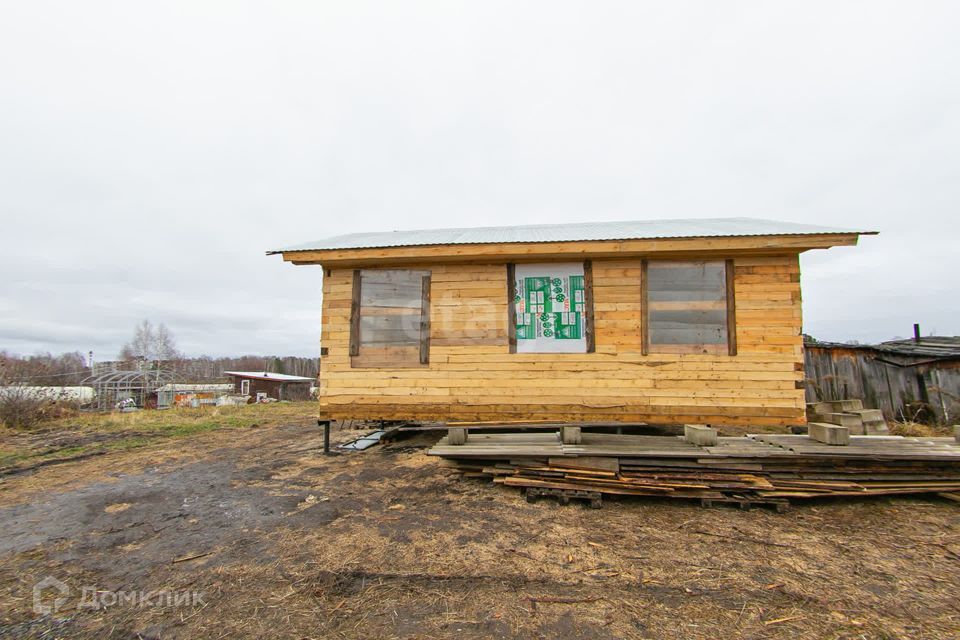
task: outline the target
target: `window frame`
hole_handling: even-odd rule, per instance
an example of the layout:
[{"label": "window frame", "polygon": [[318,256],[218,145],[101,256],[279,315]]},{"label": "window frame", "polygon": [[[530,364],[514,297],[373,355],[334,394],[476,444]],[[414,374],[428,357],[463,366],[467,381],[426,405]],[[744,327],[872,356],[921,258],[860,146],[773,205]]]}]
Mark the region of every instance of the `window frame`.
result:
[{"label": "window frame", "polygon": [[[430,319],[430,303],[431,271],[422,269],[401,269],[380,268],[376,269],[353,269],[351,307],[349,352],[352,368],[409,368],[428,367],[429,361],[431,324]],[[408,272],[420,275],[420,290],[419,339],[409,350],[409,354],[400,353],[394,354],[363,353],[361,322],[362,314],[362,285],[364,272],[374,273],[395,272]],[[403,346],[397,344],[396,349],[405,350]],[[410,357],[416,351],[417,357]],[[381,347],[388,350],[392,347]]]},{"label": "window frame", "polygon": [[[584,329],[585,351],[581,352],[522,352],[526,354],[553,353],[566,353],[574,355],[582,353],[596,353],[592,260],[587,259],[582,261],[584,276]],[[517,348],[516,319],[516,263],[506,263],[506,286],[508,351],[512,354],[518,353]],[[566,260],[562,263],[579,262],[575,260]]]},{"label": "window frame", "polygon": [[650,306],[648,284],[649,262],[724,262],[724,284],[726,315],[726,327],[727,337],[725,351],[723,347],[724,343],[716,343],[716,349],[707,348],[714,345],[702,345],[704,350],[692,353],[700,355],[737,356],[735,274],[734,259],[723,259],[653,260],[645,259],[641,260],[641,319],[640,326],[642,355],[659,354],[680,354],[691,353],[679,348],[664,348],[666,345],[651,345],[650,338]]}]

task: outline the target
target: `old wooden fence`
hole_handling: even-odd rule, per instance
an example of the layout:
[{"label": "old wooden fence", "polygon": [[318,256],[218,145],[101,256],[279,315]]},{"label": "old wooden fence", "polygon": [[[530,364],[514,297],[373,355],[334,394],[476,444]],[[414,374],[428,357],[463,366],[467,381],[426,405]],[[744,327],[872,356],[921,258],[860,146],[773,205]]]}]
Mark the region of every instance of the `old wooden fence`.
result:
[{"label": "old wooden fence", "polygon": [[805,348],[806,397],[808,402],[862,397],[866,407],[881,409],[888,419],[947,423],[960,423],[960,357],[934,359],[901,354],[865,346],[845,345],[808,344]]}]

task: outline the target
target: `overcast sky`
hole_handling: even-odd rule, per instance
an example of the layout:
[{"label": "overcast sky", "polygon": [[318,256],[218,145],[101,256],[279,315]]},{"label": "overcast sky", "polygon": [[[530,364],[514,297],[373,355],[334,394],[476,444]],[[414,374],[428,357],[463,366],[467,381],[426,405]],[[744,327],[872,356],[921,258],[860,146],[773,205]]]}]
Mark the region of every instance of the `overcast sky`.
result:
[{"label": "overcast sky", "polygon": [[0,348],[16,352],[94,350],[98,359],[113,358],[140,318],[167,323],[187,354],[318,354],[321,273],[319,267],[294,267],[263,251],[347,232],[574,221],[747,216],[879,230],[856,246],[803,255],[804,330],[822,339],[876,341],[909,335],[916,320],[925,332],[960,335],[960,250],[960,2],[494,2],[296,2],[198,1],[174,2],[1,0],[0,16]]}]

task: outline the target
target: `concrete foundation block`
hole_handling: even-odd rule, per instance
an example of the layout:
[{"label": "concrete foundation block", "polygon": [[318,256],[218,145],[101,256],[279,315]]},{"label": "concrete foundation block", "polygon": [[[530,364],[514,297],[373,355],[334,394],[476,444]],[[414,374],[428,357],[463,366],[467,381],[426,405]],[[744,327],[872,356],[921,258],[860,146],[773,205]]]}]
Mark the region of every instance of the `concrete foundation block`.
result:
[{"label": "concrete foundation block", "polygon": [[824,414],[834,412],[833,406],[828,402],[817,402],[815,403],[807,403],[806,406],[807,413],[813,415]]},{"label": "concrete foundation block", "polygon": [[850,441],[850,431],[848,428],[832,424],[820,423],[808,423],[808,436],[812,439],[825,444],[841,446],[849,445]]},{"label": "concrete foundation block", "polygon": [[710,427],[706,425],[694,425],[688,424],[684,426],[684,436],[686,441],[699,446],[716,446],[718,443],[718,435],[716,429]]},{"label": "concrete foundation block", "polygon": [[467,429],[462,427],[452,427],[448,429],[448,444],[453,445],[464,445],[467,441]]},{"label": "concrete foundation block", "polygon": [[827,404],[831,405],[833,412],[848,412],[858,410],[862,410],[863,408],[862,400],[858,399],[844,399],[846,400],[830,401]]},{"label": "concrete foundation block", "polygon": [[889,435],[890,432],[887,424],[885,420],[864,422],[864,435]]},{"label": "concrete foundation block", "polygon": [[831,424],[845,427],[851,430],[852,434],[863,435],[863,420],[858,414],[835,412],[822,415],[817,418],[816,422]]},{"label": "concrete foundation block", "polygon": [[862,409],[860,410],[852,410],[844,412],[858,415],[864,423],[880,421],[884,421],[885,419],[882,411],[878,409]]},{"label": "concrete foundation block", "polygon": [[581,444],[582,438],[581,427],[577,426],[563,426],[560,430],[561,443],[566,444]]}]

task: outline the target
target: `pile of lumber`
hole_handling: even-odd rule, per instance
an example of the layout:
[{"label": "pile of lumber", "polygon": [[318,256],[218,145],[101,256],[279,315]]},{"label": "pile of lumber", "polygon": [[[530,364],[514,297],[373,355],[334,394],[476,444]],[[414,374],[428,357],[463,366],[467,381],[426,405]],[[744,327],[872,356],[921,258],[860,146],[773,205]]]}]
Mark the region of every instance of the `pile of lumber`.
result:
[{"label": "pile of lumber", "polygon": [[564,444],[557,434],[471,434],[465,444],[451,446],[444,438],[429,453],[443,457],[447,464],[466,477],[488,479],[508,486],[627,495],[700,499],[704,501],[777,502],[803,498],[953,492],[960,491],[960,445],[952,438],[907,438],[896,436],[850,436],[846,446],[823,443],[804,435],[781,434],[715,438],[711,445],[694,444],[702,435],[688,433],[688,437],[641,436],[583,433],[580,444]]}]

